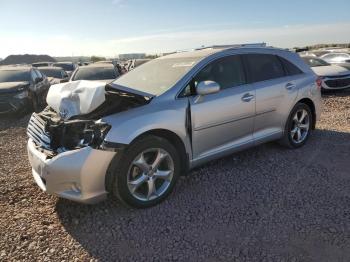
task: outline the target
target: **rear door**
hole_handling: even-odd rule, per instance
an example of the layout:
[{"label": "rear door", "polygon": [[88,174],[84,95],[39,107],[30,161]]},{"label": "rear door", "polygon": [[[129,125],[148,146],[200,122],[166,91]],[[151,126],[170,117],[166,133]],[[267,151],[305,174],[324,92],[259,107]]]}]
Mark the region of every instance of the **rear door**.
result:
[{"label": "rear door", "polygon": [[256,115],[254,123],[254,139],[262,139],[266,137],[274,136],[278,137],[284,131],[284,123],[289,114],[290,107],[294,104],[298,93],[298,85],[299,83],[297,75],[289,75],[288,70],[291,70],[293,65],[288,69],[287,66],[291,63],[282,58],[272,54],[247,54],[242,56],[247,69],[249,83],[251,83],[256,91]]},{"label": "rear door", "polygon": [[236,146],[245,144],[252,140],[253,124],[255,113],[255,91],[253,87],[247,83],[241,58],[238,54],[216,60],[205,67],[192,81],[193,89],[199,82],[209,80],[217,82],[221,88],[219,93],[203,96],[199,99],[195,96],[190,97],[192,129],[192,135],[193,157],[195,159],[209,156],[215,154],[224,152]]}]

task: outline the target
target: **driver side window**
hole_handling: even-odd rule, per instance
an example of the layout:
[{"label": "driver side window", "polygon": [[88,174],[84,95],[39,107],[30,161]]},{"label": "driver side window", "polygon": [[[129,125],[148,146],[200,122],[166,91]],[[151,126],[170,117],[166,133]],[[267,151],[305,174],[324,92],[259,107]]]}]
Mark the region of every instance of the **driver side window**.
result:
[{"label": "driver side window", "polygon": [[241,85],[246,84],[246,79],[240,55],[235,55],[222,58],[210,63],[199,72],[186,87],[181,94],[181,97],[190,96],[196,94],[195,88],[200,82],[209,80],[217,82],[220,86],[221,89],[231,88],[237,86]]}]

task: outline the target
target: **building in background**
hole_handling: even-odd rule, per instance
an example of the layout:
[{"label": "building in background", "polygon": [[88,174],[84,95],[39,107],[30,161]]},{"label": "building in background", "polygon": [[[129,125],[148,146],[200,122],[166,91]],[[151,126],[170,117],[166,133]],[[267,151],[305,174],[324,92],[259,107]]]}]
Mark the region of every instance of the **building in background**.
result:
[{"label": "building in background", "polygon": [[143,59],[147,56],[146,55],[145,53],[132,53],[128,54],[119,54],[119,59],[122,60],[126,60],[139,59]]}]

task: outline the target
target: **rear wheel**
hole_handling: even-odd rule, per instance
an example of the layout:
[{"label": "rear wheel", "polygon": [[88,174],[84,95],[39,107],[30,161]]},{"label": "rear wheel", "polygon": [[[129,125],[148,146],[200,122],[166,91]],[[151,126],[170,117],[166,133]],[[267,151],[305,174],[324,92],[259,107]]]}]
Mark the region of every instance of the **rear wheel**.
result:
[{"label": "rear wheel", "polygon": [[165,139],[153,136],[148,136],[132,144],[125,152],[123,156],[116,165],[115,170],[112,170],[112,194],[120,199],[124,203],[130,206],[140,208],[150,207],[159,203],[165,199],[171,192],[179,175],[180,169],[180,160],[177,152],[174,146]]},{"label": "rear wheel", "polygon": [[284,145],[290,148],[298,148],[304,145],[309,137],[312,127],[312,114],[310,109],[308,105],[302,103],[298,103],[293,109],[288,119],[285,127],[284,136],[280,142]]}]

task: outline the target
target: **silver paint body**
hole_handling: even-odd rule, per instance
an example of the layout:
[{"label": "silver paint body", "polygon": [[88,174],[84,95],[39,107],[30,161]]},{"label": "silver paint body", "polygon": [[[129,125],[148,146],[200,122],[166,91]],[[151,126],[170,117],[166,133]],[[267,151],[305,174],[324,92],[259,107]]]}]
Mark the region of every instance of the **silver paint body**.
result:
[{"label": "silver paint body", "polygon": [[[169,90],[159,96],[155,96],[149,104],[103,118],[102,121],[109,123],[112,127],[105,139],[109,142],[125,144],[130,144],[138,137],[146,132],[154,130],[166,130],[178,136],[182,142],[189,157],[189,167],[193,168],[206,162],[261,143],[282,138],[285,125],[291,110],[298,101],[307,98],[313,101],[316,109],[316,115],[319,119],[321,107],[320,92],[315,83],[316,75],[300,58],[297,54],[285,50],[273,48],[250,48],[214,49],[207,49],[170,55],[170,57],[186,57],[201,56],[201,60]],[[274,54],[291,61],[305,73],[299,75],[280,78],[221,90],[216,93],[207,95],[179,98],[179,94],[196,74],[209,63],[219,58],[239,54],[249,54],[247,53]],[[107,152],[100,153],[90,149],[81,149],[74,152],[77,164],[72,164],[73,156],[68,153],[60,154],[49,161],[37,160],[35,148],[30,145],[31,141],[29,139],[28,146],[30,157],[34,175],[42,169],[51,169],[51,163],[56,163],[53,174],[46,174],[47,190],[60,196],[86,203],[94,202],[106,194],[104,181],[107,168],[115,153]],[[89,192],[81,192],[81,195],[95,196],[95,198],[68,197],[57,185],[70,181],[75,177],[78,184],[90,184],[83,179],[93,179],[99,188],[86,187]],[[189,134],[185,124],[189,105],[190,106],[192,134]],[[57,176],[51,189],[50,176]],[[90,150],[88,158],[86,154],[86,150]],[[55,158],[60,158],[60,162],[56,162]],[[36,169],[35,164],[42,167]],[[90,175],[81,175],[85,172]],[[158,59],[166,59],[168,56]]]}]

